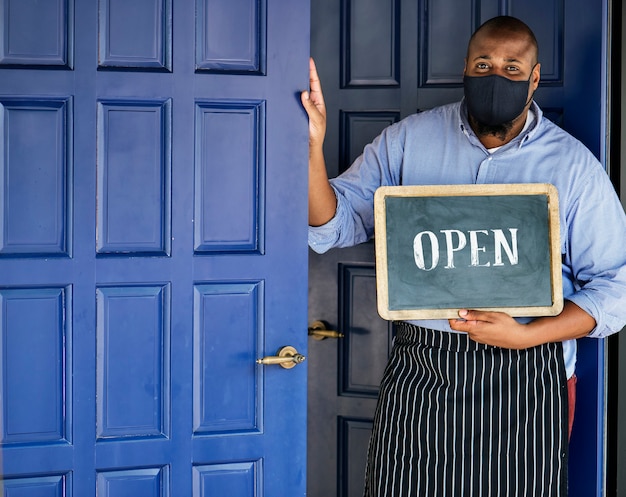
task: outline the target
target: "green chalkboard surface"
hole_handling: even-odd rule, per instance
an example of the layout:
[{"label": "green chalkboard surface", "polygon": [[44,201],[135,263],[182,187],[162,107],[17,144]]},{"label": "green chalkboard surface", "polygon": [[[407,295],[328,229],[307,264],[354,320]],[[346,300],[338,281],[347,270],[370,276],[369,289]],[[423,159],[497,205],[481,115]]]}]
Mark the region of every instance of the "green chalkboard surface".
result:
[{"label": "green chalkboard surface", "polygon": [[461,308],[504,311],[515,317],[525,316],[556,315],[563,309],[559,232],[558,199],[556,189],[550,184],[515,184],[510,185],[397,186],[379,188],[375,197],[378,311],[384,319],[433,319],[457,317]]}]

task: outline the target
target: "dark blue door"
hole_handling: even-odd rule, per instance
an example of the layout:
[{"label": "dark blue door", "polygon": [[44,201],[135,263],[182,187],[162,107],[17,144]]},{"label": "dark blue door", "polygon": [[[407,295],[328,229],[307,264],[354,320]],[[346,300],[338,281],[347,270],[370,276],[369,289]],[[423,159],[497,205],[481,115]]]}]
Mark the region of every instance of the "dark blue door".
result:
[{"label": "dark blue door", "polygon": [[[328,114],[325,154],[330,177],[344,171],[367,144],[386,126],[410,114],[461,98],[463,62],[469,37],[482,22],[496,15],[518,16],[534,30],[540,46],[541,83],[535,97],[547,116],[585,143],[602,162],[605,158],[606,94],[607,0],[482,0],[471,2],[460,0],[386,0],[382,1],[318,0],[312,5],[312,51],[321,78]],[[339,249],[323,256],[311,253],[309,321],[325,320],[345,336],[337,341],[310,341],[309,496],[357,496],[361,494],[366,450],[379,379],[387,357],[392,328],[372,313],[375,285],[373,248],[365,246],[353,249]],[[578,341],[578,401],[570,453],[570,496],[575,497],[602,495],[604,482],[604,341],[584,338]],[[334,478],[315,478],[321,473]]]},{"label": "dark blue door", "polygon": [[306,355],[306,189],[308,126],[296,95],[308,84],[309,21],[307,0],[137,0],[0,0],[0,474],[6,495],[17,496],[276,496],[305,494],[306,362],[291,369],[255,363],[287,344]]}]

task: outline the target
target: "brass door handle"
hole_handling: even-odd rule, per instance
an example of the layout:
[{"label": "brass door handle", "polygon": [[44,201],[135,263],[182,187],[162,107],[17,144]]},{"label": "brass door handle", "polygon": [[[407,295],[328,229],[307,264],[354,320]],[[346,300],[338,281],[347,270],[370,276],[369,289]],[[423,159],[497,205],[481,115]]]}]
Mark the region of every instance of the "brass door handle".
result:
[{"label": "brass door handle", "polygon": [[343,338],[345,334],[332,330],[328,330],[325,323],[320,320],[315,320],[308,328],[308,335],[312,337],[317,340],[323,340],[327,338]]},{"label": "brass door handle", "polygon": [[289,369],[304,361],[306,357],[298,353],[294,347],[290,346],[285,346],[279,349],[276,356],[267,356],[256,360],[257,364],[272,365],[277,364],[284,368]]}]

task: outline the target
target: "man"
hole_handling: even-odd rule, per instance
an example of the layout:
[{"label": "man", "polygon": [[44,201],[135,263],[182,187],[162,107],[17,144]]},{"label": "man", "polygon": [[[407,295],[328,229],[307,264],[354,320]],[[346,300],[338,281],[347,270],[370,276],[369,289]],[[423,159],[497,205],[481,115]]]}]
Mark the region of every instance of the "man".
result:
[{"label": "man", "polygon": [[310,123],[309,166],[309,244],[317,251],[364,242],[372,236],[374,227],[373,196],[378,186],[403,184],[552,183],[559,193],[565,307],[559,316],[520,320],[499,312],[459,311],[459,319],[404,322],[398,323],[396,341],[382,381],[369,451],[365,493],[366,497],[451,496],[565,496],[567,492],[568,405],[575,381],[575,339],[583,336],[603,337],[620,330],[626,323],[626,215],[601,165],[583,145],[546,119],[532,97],[540,82],[537,41],[531,30],[519,19],[503,16],[486,21],[471,37],[465,61],[463,101],[415,114],[384,130],[343,175],[328,181],[322,149],[325,130],[325,106],[315,66],[311,60],[310,91],[301,95]]}]

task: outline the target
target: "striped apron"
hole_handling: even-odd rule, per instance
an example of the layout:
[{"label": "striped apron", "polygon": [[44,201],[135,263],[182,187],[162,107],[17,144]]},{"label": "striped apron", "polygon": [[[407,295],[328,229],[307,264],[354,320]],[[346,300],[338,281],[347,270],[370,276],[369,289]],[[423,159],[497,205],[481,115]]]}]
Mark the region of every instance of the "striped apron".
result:
[{"label": "striped apron", "polygon": [[397,324],[397,333],[391,356],[383,377],[369,449],[364,496],[369,497],[560,497],[567,495],[568,422],[567,383],[561,343],[548,344],[524,350],[509,350],[476,343],[463,334],[449,333],[426,329],[402,322]]}]

